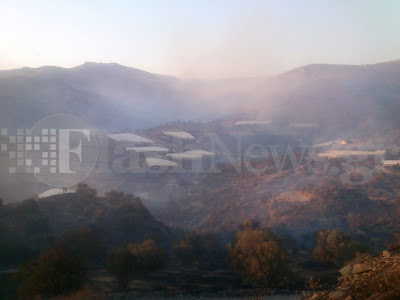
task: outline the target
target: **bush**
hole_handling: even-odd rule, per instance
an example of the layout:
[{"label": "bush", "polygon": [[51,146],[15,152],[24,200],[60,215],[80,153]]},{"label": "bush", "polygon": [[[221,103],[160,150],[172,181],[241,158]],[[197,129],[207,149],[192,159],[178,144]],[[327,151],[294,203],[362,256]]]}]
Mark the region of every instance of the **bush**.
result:
[{"label": "bush", "polygon": [[200,256],[202,256],[203,252],[204,252],[201,241],[201,237],[193,232],[189,232],[191,233],[186,233],[182,235],[182,236],[178,242],[173,248],[173,252],[175,256],[181,264],[191,264],[199,260]]},{"label": "bush", "polygon": [[146,240],[140,244],[129,244],[127,247],[131,253],[136,257],[137,263],[139,270],[143,273],[153,271],[159,269],[164,268],[168,260],[168,256],[166,252],[157,246],[154,240]]},{"label": "bush", "polygon": [[90,188],[87,184],[81,183],[80,182],[77,186],[77,190],[76,191],[79,197],[83,200],[87,201],[91,201],[95,199],[97,195],[97,191],[94,189]]},{"label": "bush", "polygon": [[254,219],[248,219],[243,222],[239,227],[240,230],[244,230],[249,229],[253,230],[258,229],[261,227],[261,222],[256,219],[252,218]]},{"label": "bush", "polygon": [[387,246],[389,250],[398,249],[400,246],[400,234],[398,233],[394,233],[392,239],[387,241]]},{"label": "bush", "polygon": [[362,253],[368,252],[368,247],[359,242],[353,240],[347,235],[341,232],[330,229],[319,231],[315,233],[315,246],[312,252],[314,259],[320,262],[340,266],[344,264],[344,262],[352,260],[356,255],[357,252]]},{"label": "bush", "polygon": [[109,256],[107,270],[114,276],[115,276],[121,289],[126,289],[132,279],[133,280],[139,272],[137,261],[135,256],[125,247],[120,247],[120,248],[113,250]]},{"label": "bush", "polygon": [[205,258],[209,259],[221,254],[223,250],[220,240],[218,236],[214,234],[205,234],[201,235],[194,232],[187,232],[182,235],[180,239],[177,243],[173,248],[173,252],[175,256],[181,264],[192,264],[201,260]]},{"label": "bush", "polygon": [[133,197],[130,193],[122,197],[119,207],[120,215],[120,224],[121,228],[124,232],[128,232],[137,231],[141,229],[146,222],[154,219],[149,211],[138,197]]},{"label": "bush", "polygon": [[364,261],[368,260],[372,258],[372,254],[370,253],[364,253],[356,252],[355,256],[350,260],[349,261],[345,261],[344,265],[354,264],[361,263]]},{"label": "bush", "polygon": [[291,273],[288,268],[287,261],[287,256],[285,251],[280,244],[278,237],[273,234],[269,229],[245,229],[236,234],[233,243],[227,245],[230,266],[235,273],[240,276],[244,283],[257,287],[261,287],[274,286],[278,287],[286,285],[290,281]]},{"label": "bush", "polygon": [[54,296],[79,290],[83,286],[87,279],[85,269],[79,259],[66,253],[63,249],[58,248],[54,248],[43,254],[37,258],[21,266],[17,274],[17,278],[21,281],[18,287],[18,294],[23,298],[32,298],[36,296]]},{"label": "bush", "polygon": [[118,204],[121,200],[121,198],[125,195],[121,192],[117,191],[113,189],[108,192],[105,193],[106,199],[112,204]]},{"label": "bush", "polygon": [[148,272],[163,268],[167,262],[167,254],[162,249],[157,246],[153,240],[147,240],[140,244],[130,244],[127,246],[118,248],[110,254],[107,268],[110,273],[117,278],[120,289],[126,289],[128,286],[131,280],[143,275]]}]

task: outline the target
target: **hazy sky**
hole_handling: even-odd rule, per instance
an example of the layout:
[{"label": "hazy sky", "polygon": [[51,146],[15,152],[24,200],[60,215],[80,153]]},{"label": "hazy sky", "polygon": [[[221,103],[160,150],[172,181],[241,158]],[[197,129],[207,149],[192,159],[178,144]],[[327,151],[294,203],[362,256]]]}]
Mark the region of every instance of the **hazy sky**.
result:
[{"label": "hazy sky", "polygon": [[212,78],[253,76],[274,74],[310,63],[364,64],[400,59],[400,1],[333,0],[329,1],[317,0],[303,1],[201,0],[195,1],[187,0],[95,1],[36,1],[0,0],[0,69],[11,69],[25,66],[34,67],[49,65],[72,67],[88,61],[99,62],[114,62],[152,72],[173,75],[181,77]]}]

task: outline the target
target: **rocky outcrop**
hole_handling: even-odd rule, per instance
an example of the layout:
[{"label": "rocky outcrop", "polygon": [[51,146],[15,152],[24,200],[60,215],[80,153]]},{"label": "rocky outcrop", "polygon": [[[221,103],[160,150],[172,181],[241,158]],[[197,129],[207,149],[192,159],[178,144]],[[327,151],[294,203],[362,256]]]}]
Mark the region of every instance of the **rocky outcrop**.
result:
[{"label": "rocky outcrop", "polygon": [[339,270],[342,276],[338,280],[338,284],[329,290],[302,296],[300,299],[326,300],[329,299],[341,300],[362,299],[400,299],[400,252],[398,248],[396,250],[388,251],[384,251],[380,254],[359,263],[348,265]]}]

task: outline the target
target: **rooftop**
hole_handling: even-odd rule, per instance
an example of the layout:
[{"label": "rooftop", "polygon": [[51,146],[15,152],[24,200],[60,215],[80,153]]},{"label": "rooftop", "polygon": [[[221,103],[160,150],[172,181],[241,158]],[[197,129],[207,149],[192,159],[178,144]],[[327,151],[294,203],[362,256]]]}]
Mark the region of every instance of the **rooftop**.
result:
[{"label": "rooftop", "polygon": [[151,144],[155,142],[151,140],[131,133],[121,133],[119,134],[112,134],[108,135],[109,137],[110,138],[118,142],[124,142],[136,144]]},{"label": "rooftop", "polygon": [[164,131],[164,134],[168,136],[180,139],[187,140],[193,140],[196,138],[189,133],[184,131]]}]

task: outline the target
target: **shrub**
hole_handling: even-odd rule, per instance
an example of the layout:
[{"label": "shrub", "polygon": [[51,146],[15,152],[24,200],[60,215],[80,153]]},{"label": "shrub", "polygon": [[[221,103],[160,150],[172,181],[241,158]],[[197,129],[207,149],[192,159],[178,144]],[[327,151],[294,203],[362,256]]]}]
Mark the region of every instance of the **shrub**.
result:
[{"label": "shrub", "polygon": [[400,234],[398,233],[394,233],[392,239],[387,241],[387,245],[389,250],[398,249],[400,246]]},{"label": "shrub", "polygon": [[135,256],[125,247],[120,247],[120,248],[113,250],[109,257],[108,261],[107,270],[114,276],[115,276],[121,289],[126,289],[131,281],[139,273],[138,266]]},{"label": "shrub", "polygon": [[124,195],[122,192],[117,191],[113,189],[108,192],[105,193],[106,199],[112,204],[117,204],[119,203],[121,199]]},{"label": "shrub", "polygon": [[77,186],[77,190],[76,191],[78,195],[81,199],[86,201],[90,201],[95,199],[97,195],[97,191],[94,189],[90,188],[87,184],[81,183],[80,182]]},{"label": "shrub", "polygon": [[236,234],[233,243],[227,245],[230,266],[235,273],[240,276],[244,283],[257,287],[276,286],[284,286],[289,282],[291,274],[288,269],[286,252],[282,247],[277,237],[269,229],[245,229]]},{"label": "shrub", "polygon": [[148,221],[152,220],[153,217],[149,211],[138,197],[134,197],[130,194],[128,194],[123,196],[120,203],[119,207],[120,215],[121,215],[120,220],[121,230],[128,232],[137,231]]},{"label": "shrub", "polygon": [[205,258],[209,259],[218,255],[223,251],[222,246],[220,240],[218,236],[214,234],[203,234],[201,235],[194,232],[188,232],[183,234],[178,242],[174,245],[173,250],[174,255],[178,259],[180,263],[185,264],[192,264]]},{"label": "shrub", "polygon": [[173,252],[175,256],[179,261],[180,263],[185,264],[191,264],[198,260],[201,255],[203,254],[203,250],[200,236],[193,232],[189,232],[182,235],[180,239],[177,244],[173,248]]},{"label": "shrub", "polygon": [[344,265],[354,264],[361,263],[366,260],[368,260],[372,258],[372,254],[370,253],[366,253],[356,252],[355,256],[350,260],[349,261],[345,261]]},{"label": "shrub", "polygon": [[162,268],[167,264],[167,254],[155,244],[154,240],[147,240],[140,244],[130,244],[125,247],[120,247],[116,249],[110,254],[107,268],[110,273],[115,276],[121,289],[126,289],[131,281],[135,278],[142,276],[146,273],[152,271]]},{"label": "shrub", "polygon": [[167,264],[168,256],[166,252],[162,249],[157,246],[154,240],[146,240],[140,244],[129,244],[127,247],[131,253],[136,257],[138,268],[142,273],[148,272],[163,268]]},{"label": "shrub", "polygon": [[363,253],[368,252],[368,248],[360,242],[354,241],[347,235],[343,233],[336,230],[328,229],[326,230],[318,231],[315,235],[315,246],[312,252],[314,259],[320,262],[324,263],[333,264],[338,266],[343,265],[344,262],[352,260],[356,255],[357,252]]},{"label": "shrub", "polygon": [[86,281],[86,271],[79,259],[68,254],[62,248],[54,248],[43,254],[37,258],[21,266],[17,274],[17,278],[21,281],[18,287],[18,294],[24,298],[32,298],[36,296],[54,296],[79,290],[83,286]]},{"label": "shrub", "polygon": [[252,218],[254,219],[248,219],[243,222],[239,227],[240,230],[244,230],[249,229],[253,230],[258,229],[261,227],[261,222],[256,219]]}]

